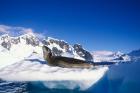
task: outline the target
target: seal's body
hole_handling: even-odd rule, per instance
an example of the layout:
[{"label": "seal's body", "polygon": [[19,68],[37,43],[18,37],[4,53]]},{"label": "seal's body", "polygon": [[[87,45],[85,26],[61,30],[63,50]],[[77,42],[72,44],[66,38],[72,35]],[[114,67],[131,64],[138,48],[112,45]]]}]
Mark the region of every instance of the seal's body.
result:
[{"label": "seal's body", "polygon": [[71,58],[59,56],[53,56],[51,51],[47,46],[43,46],[43,54],[44,58],[48,63],[48,65],[55,66],[57,66],[67,68],[91,68],[94,66],[92,64],[88,63],[83,60],[82,60]]}]

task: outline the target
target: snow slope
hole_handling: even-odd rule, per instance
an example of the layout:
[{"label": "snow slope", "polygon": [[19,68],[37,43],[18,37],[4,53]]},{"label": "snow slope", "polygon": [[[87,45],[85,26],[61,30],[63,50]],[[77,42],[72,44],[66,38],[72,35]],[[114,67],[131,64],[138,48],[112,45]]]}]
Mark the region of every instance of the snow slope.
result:
[{"label": "snow slope", "polygon": [[[2,68],[12,64],[20,61],[25,59],[25,58],[29,56],[34,52],[38,52],[38,53],[42,52],[41,45],[39,46],[34,46],[30,44],[25,44],[27,43],[25,38],[23,38],[28,36],[27,34],[20,37],[23,37],[21,38],[19,43],[15,44],[11,42],[10,43],[10,49],[8,49],[2,46],[2,43],[0,46],[0,65],[1,63],[0,68]],[[9,41],[12,40],[11,37],[8,36],[8,38],[6,38],[5,37],[5,35],[3,36],[1,36],[0,39],[1,42],[6,42],[5,45],[8,45]],[[2,40],[2,38],[5,38],[6,39]],[[13,36],[12,38],[14,38]],[[15,38],[17,38],[16,36]],[[7,37],[7,35],[6,36]]]}]

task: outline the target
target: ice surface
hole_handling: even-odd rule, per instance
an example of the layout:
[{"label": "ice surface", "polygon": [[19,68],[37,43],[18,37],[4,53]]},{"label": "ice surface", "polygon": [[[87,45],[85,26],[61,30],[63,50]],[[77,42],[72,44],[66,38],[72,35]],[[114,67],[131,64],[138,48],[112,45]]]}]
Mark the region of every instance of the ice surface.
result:
[{"label": "ice surface", "polygon": [[[108,69],[107,67],[92,69],[71,69],[58,67],[54,67],[48,66],[44,60],[43,61],[42,57],[36,54],[32,54],[30,57],[25,59],[25,60],[14,64],[0,70],[0,78],[5,79],[3,80],[22,81],[42,81],[42,82],[46,87],[51,88],[60,88],[57,86],[65,86],[65,88],[69,89],[73,89],[77,87],[77,86],[80,87],[81,90],[84,90],[88,88],[97,82],[104,74]],[[62,80],[62,84],[61,82]]]}]

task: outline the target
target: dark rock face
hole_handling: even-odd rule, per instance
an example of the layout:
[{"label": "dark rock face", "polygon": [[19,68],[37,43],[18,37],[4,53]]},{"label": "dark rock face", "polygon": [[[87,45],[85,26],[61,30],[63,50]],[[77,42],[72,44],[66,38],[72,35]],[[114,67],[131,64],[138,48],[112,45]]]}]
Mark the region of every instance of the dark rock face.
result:
[{"label": "dark rock face", "polygon": [[61,56],[62,51],[57,49],[58,48],[54,47],[52,49],[53,56]]},{"label": "dark rock face", "polygon": [[11,46],[11,44],[8,40],[8,42],[5,42],[5,41],[1,43],[1,47],[2,46],[7,49],[10,50]]},{"label": "dark rock face", "polygon": [[3,42],[1,43],[1,47],[2,46],[7,49],[10,50],[11,46],[11,42],[8,35],[5,35],[1,37],[1,39]]},{"label": "dark rock face", "polygon": [[45,40],[43,40],[42,43],[47,46],[51,44]]},{"label": "dark rock face", "polygon": [[26,37],[25,40],[26,40],[26,44],[34,46],[38,46],[39,45],[39,41],[36,37],[30,36],[32,37]]},{"label": "dark rock face", "polygon": [[11,38],[11,43],[16,44],[20,43],[20,37],[16,38]]},{"label": "dark rock face", "polygon": [[[65,52],[73,53],[70,51],[71,46],[70,48],[69,44],[62,40],[50,39],[47,40],[43,40],[42,42],[43,44],[48,46],[51,45],[55,44],[59,46],[61,49],[65,50]],[[52,49],[53,53],[56,55],[60,56],[60,55],[63,51],[58,49],[56,49],[58,48],[54,46]]]},{"label": "dark rock face", "polygon": [[87,61],[93,61],[93,58],[91,54],[89,53],[91,52],[89,52],[84,49],[83,48],[80,44],[75,44],[73,47],[76,52],[79,56],[83,58]]},{"label": "dark rock face", "polygon": [[20,43],[20,37],[16,38],[15,36],[15,38],[11,37],[11,38],[8,36],[4,36],[6,37],[2,37],[1,40],[4,42],[1,43],[1,47],[2,46],[7,49],[10,50],[10,49],[12,45],[12,44],[16,44]]},{"label": "dark rock face", "polygon": [[118,60],[123,61],[124,60],[123,56],[121,56],[115,59],[113,60]]}]

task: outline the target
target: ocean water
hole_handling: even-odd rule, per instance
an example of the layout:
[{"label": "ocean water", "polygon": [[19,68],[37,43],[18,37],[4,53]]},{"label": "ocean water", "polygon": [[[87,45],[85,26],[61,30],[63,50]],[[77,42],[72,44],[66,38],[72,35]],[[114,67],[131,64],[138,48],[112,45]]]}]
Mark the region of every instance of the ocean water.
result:
[{"label": "ocean water", "polygon": [[72,90],[70,89],[50,89],[43,86],[42,84],[38,83],[38,85],[33,83],[36,83],[34,82],[19,82],[21,81],[17,82],[11,81],[6,81],[0,80],[0,93],[89,93],[89,91],[84,90],[86,91],[80,91],[78,87],[77,88]]},{"label": "ocean water", "polygon": [[29,93],[28,90],[28,82],[18,82],[6,81],[0,80],[0,93]]}]

